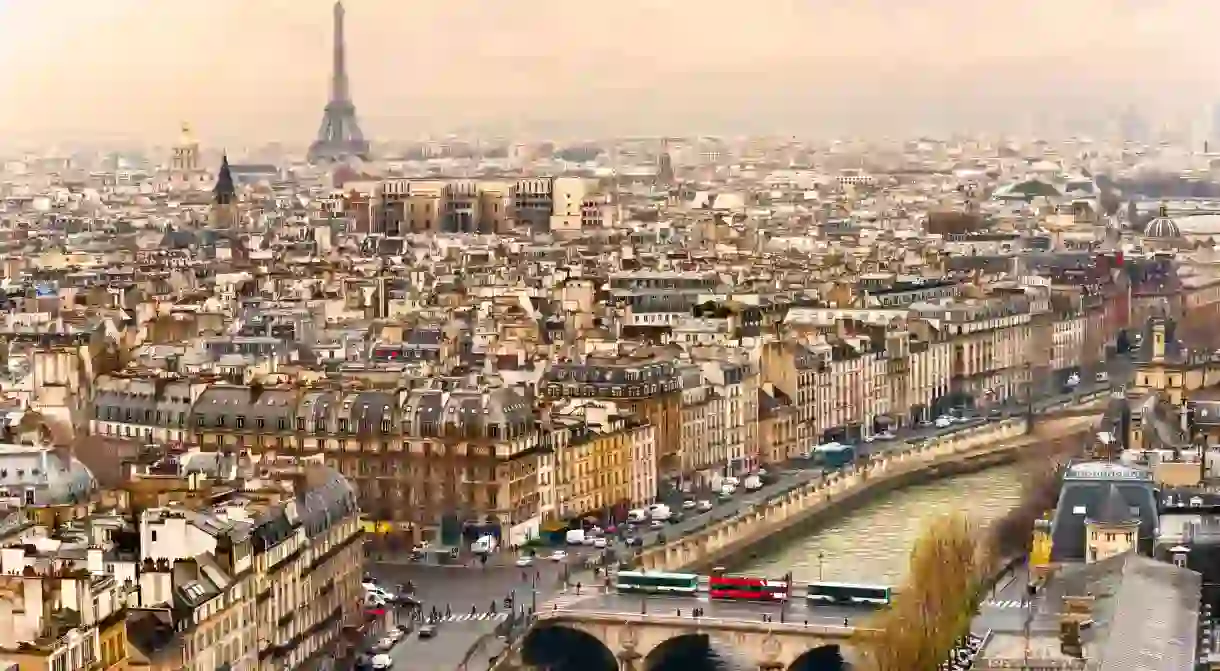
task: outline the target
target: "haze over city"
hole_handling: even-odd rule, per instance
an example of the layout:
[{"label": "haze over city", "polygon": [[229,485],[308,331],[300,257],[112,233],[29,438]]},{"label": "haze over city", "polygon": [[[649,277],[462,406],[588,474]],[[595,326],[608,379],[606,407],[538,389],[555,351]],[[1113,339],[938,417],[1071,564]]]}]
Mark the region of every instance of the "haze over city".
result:
[{"label": "haze over city", "polygon": [[[946,0],[834,3],[821,1],[629,0],[601,3],[546,0],[418,2],[351,0],[347,3],[348,60],[354,98],[368,135],[383,141],[467,128],[503,134],[708,133],[905,133],[1017,128],[1072,115],[1105,117],[1133,104],[1152,114],[1203,115],[1220,88],[1212,63],[1220,59],[1209,33],[1220,17],[1214,3],[1192,0],[1156,4],[1087,0],[1053,3],[969,3]],[[71,139],[168,141],[181,120],[192,120],[204,141],[303,141],[315,134],[329,79],[331,0],[110,0],[8,0],[0,3],[0,86],[6,95],[0,110],[0,133],[6,143]]]}]

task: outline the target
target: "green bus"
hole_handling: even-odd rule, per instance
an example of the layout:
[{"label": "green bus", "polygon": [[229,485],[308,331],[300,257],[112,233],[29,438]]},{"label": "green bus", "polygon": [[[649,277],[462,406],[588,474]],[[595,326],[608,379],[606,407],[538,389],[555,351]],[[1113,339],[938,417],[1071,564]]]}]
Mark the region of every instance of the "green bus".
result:
[{"label": "green bus", "polygon": [[620,571],[616,575],[615,587],[618,592],[694,595],[698,590],[699,575],[689,574],[654,572]]},{"label": "green bus", "polygon": [[887,586],[865,585],[845,583],[822,582],[808,584],[806,591],[806,598],[808,602],[836,605],[865,605],[882,607],[890,605],[893,594],[892,588]]}]

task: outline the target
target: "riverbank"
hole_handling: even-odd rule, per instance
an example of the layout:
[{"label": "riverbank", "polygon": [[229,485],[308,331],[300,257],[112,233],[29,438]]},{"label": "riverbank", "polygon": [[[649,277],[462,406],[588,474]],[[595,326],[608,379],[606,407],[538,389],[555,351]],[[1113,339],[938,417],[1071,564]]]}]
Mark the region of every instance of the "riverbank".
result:
[{"label": "riverbank", "polygon": [[816,532],[838,519],[904,488],[926,484],[945,478],[968,474],[1016,462],[1020,458],[1018,445],[1009,449],[962,460],[936,464],[924,469],[912,470],[879,480],[872,486],[852,489],[841,494],[825,505],[785,524],[780,524],[762,539],[745,539],[704,558],[686,564],[676,570],[700,572],[719,566],[734,570],[778,550],[796,539]]},{"label": "riverbank", "polygon": [[695,571],[713,567],[738,565],[789,540],[793,534],[807,530],[897,489],[958,474],[972,472],[1015,461],[1021,451],[1044,440],[1042,435],[1062,436],[1090,431],[1096,416],[1083,415],[1058,419],[1053,427],[1042,426],[1038,434],[1031,434],[1024,419],[1011,419],[954,434],[899,452],[888,453],[859,466],[778,498],[759,503],[736,516],[697,533],[645,551],[638,558],[637,566],[644,570],[671,571]]}]

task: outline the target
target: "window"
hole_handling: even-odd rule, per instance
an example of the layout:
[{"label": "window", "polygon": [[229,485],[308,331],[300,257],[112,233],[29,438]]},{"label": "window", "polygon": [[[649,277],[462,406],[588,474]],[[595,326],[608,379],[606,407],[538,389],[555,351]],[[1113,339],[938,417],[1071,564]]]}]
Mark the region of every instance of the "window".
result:
[{"label": "window", "polygon": [[283,431],[287,430],[287,420],[282,417],[278,419],[278,430]]},{"label": "window", "polygon": [[236,417],[236,429],[245,429],[245,417],[241,415]]},{"label": "window", "polygon": [[304,431],[306,423],[304,418],[297,418],[296,422],[298,431]]},{"label": "window", "polygon": [[265,429],[265,418],[261,417],[256,419],[256,428],[262,430],[260,429]]}]

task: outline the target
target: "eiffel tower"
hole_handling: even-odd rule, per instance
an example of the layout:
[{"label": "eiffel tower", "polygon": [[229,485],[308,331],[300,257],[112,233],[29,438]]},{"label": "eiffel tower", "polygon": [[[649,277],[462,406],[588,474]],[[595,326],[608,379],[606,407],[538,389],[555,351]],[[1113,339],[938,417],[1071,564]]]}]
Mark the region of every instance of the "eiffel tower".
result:
[{"label": "eiffel tower", "polygon": [[344,29],[344,10],[342,2],[336,2],[333,9],[333,66],[330,99],[325,107],[322,121],[316,139],[309,148],[308,157],[310,162],[340,161],[354,156],[364,159],[369,158],[369,144],[365,139],[357,121],[355,106],[351,100],[346,69]]}]

